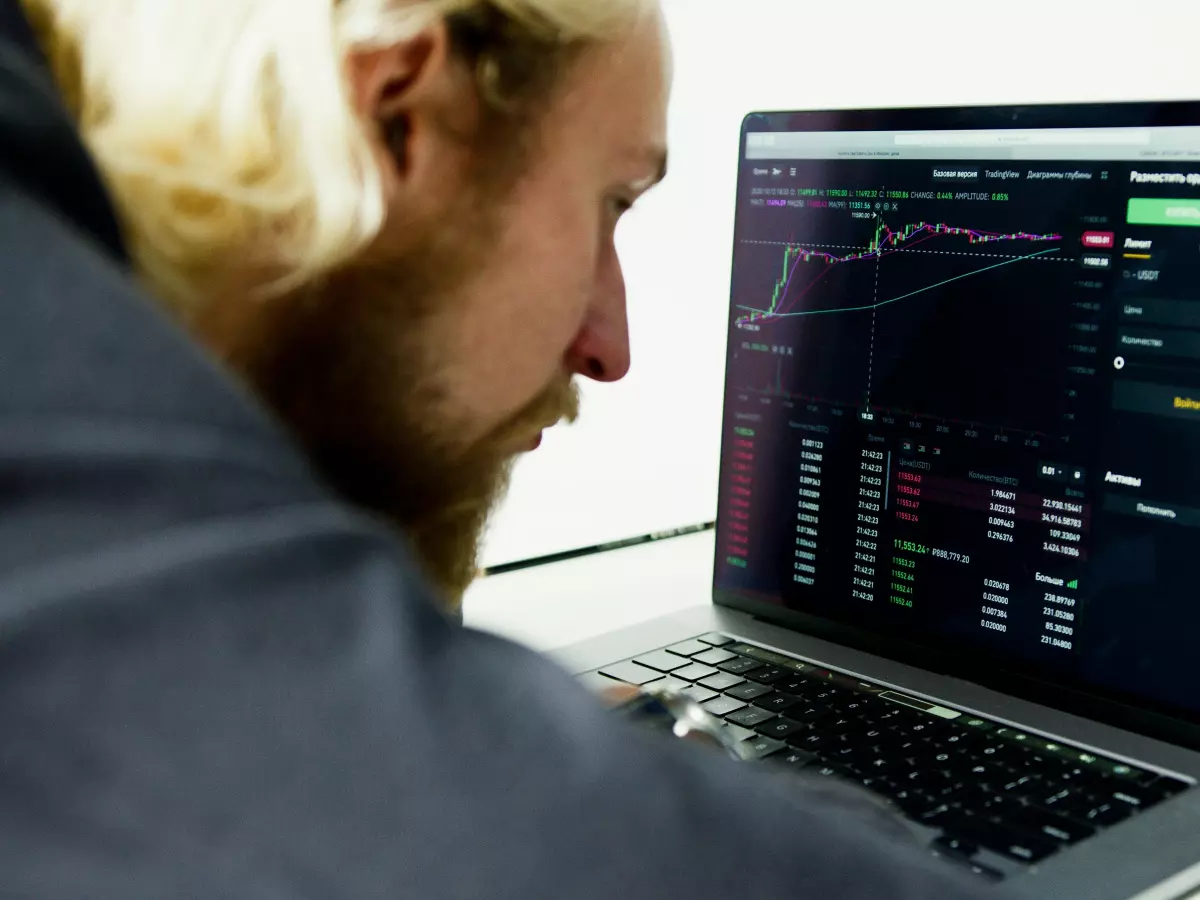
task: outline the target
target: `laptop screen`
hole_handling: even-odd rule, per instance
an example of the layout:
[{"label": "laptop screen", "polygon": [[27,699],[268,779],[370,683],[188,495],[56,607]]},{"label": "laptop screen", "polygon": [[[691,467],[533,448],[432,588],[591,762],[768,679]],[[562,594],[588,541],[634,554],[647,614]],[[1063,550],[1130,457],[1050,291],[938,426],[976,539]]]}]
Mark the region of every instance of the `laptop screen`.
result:
[{"label": "laptop screen", "polygon": [[1200,131],[1195,106],[1164,105],[763,115],[747,118],[742,141],[733,269],[716,577],[717,595],[794,610],[860,630],[1018,670],[1185,718],[1200,719],[1195,662],[1200,652]]}]

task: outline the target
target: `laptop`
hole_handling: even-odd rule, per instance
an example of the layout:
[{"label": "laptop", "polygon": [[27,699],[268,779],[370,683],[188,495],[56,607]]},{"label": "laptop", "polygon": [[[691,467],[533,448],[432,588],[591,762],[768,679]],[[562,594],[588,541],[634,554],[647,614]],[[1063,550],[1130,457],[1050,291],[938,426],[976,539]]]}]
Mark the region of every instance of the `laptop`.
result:
[{"label": "laptop", "polygon": [[1021,895],[1099,900],[1179,900],[1200,889],[1200,569],[1200,103],[1123,104],[755,113],[745,119],[741,133],[712,603],[566,649],[559,657],[587,683],[672,686],[699,701],[745,744],[748,763],[849,780],[892,800],[940,858]]}]

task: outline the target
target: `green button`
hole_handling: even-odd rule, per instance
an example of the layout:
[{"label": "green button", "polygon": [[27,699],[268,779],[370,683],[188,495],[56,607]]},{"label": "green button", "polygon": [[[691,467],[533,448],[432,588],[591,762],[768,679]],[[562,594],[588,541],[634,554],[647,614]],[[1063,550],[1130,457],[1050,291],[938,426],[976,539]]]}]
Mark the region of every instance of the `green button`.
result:
[{"label": "green button", "polygon": [[1200,227],[1200,200],[1133,198],[1129,200],[1127,224],[1142,225],[1167,225]]}]

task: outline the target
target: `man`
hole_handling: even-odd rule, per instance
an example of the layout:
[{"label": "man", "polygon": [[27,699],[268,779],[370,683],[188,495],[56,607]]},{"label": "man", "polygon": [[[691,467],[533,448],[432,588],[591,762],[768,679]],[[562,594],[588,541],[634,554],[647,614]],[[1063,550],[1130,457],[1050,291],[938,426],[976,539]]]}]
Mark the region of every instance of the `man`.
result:
[{"label": "man", "polygon": [[541,429],[576,412],[571,376],[618,380],[629,366],[622,281],[612,235],[622,211],[663,174],[667,66],[658,11],[636,0],[39,0],[0,0],[0,716],[0,893],[17,898],[629,898],[761,896],[970,897],[979,888],[911,843],[904,827],[850,790],[738,767],[703,749],[632,732],[598,708],[568,677],[521,648],[451,625],[436,606],[454,607],[471,577],[479,528],[513,454],[535,446]]}]

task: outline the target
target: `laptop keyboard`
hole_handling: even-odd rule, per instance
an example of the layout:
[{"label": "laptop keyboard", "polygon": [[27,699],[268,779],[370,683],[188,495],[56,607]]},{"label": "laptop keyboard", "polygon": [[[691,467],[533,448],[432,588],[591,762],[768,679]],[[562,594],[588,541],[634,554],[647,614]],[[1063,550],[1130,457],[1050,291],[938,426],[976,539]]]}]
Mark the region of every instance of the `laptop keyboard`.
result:
[{"label": "laptop keyboard", "polygon": [[716,633],[703,635],[599,670],[589,675],[649,687],[674,687],[698,701],[740,741],[742,758],[855,783],[891,801],[906,817],[939,831],[933,850],[987,878],[999,879],[1012,867],[997,862],[1033,865],[1192,787],[1189,783],[1097,755],[1083,749],[932,703]]}]

